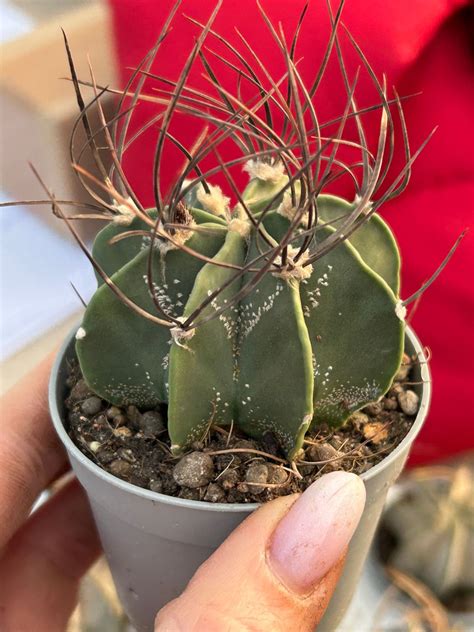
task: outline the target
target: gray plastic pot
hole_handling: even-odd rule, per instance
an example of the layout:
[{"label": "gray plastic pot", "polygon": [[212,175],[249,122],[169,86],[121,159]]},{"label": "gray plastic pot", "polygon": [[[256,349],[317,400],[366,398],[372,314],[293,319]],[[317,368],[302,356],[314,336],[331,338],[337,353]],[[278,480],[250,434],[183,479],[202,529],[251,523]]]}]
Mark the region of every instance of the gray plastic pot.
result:
[{"label": "gray plastic pot", "polygon": [[[87,458],[72,442],[64,428],[67,362],[74,357],[74,330],[66,341],[58,356],[52,372],[50,384],[50,407],[54,426],[68,453],[74,472],[87,493],[105,552],[119,596],[126,612],[138,632],[152,631],[155,612],[169,601],[181,593],[199,565],[206,560],[235,527],[251,512],[258,508],[258,504],[216,504],[180,499],[145,490],[123,481],[104,471]],[[430,377],[427,361],[419,341],[411,329],[406,330],[406,352],[418,354],[421,363],[415,368],[414,382],[424,383],[416,387],[421,398],[418,415],[409,433],[396,449],[381,462],[362,475],[367,491],[367,502],[360,524],[351,543],[342,577],[318,631],[335,631],[352,598],[371,544],[376,526],[382,511],[388,489],[402,470],[411,446],[427,415],[431,396]]]}]

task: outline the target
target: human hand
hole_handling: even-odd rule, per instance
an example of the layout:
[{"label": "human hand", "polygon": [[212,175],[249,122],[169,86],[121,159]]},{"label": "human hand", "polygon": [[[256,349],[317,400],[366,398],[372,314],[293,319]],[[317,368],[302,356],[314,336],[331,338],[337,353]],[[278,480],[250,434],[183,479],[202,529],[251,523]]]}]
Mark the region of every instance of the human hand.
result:
[{"label": "human hand", "polygon": [[334,591],[341,572],[347,547],[360,519],[365,503],[365,489],[361,480],[355,475],[343,472],[334,472],[324,476],[311,485],[301,496],[296,495],[279,498],[266,504],[246,519],[198,570],[183,594],[163,608],[157,615],[154,632],[242,632],[252,630],[262,632],[312,632],[320,621]]},{"label": "human hand", "polygon": [[41,492],[68,470],[67,458],[50,421],[47,402],[47,387],[52,357],[48,359],[6,394],[1,400],[0,441],[0,631],[5,632],[59,632],[64,630],[76,603],[79,580],[99,554],[100,548],[92,517],[84,493],[76,481],[68,482],[49,500],[30,516],[32,506]]}]

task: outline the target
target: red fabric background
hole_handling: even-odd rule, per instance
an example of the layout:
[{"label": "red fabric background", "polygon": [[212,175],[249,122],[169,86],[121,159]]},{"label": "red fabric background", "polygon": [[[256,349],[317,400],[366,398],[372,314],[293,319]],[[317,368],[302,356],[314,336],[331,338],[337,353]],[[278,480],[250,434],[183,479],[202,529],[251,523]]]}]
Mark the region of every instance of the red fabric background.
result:
[{"label": "red fabric background", "polygon": [[[376,3],[365,0],[347,0],[343,19],[362,48],[379,77],[384,73],[402,96],[423,90],[422,95],[405,103],[405,110],[412,148],[416,148],[436,124],[439,130],[415,165],[410,185],[405,193],[385,207],[385,216],[393,227],[401,247],[403,260],[403,297],[408,296],[428,278],[463,229],[472,225],[474,193],[473,127],[474,80],[473,11],[465,0],[388,0]],[[446,270],[422,299],[412,322],[423,343],[431,348],[434,394],[431,415],[414,448],[411,463],[429,462],[474,447],[472,390],[474,338],[472,323],[473,307],[474,237],[471,232],[466,238]],[[152,45],[172,4],[172,0],[110,0],[113,9],[119,64],[125,79]],[[239,28],[276,78],[283,75],[284,67],[267,30],[257,13],[255,0],[225,0],[214,29],[237,43],[234,27]],[[205,22],[215,4],[213,0],[185,0],[175,21],[173,30],[161,49],[153,71],[176,80],[194,41],[198,29],[183,18],[182,12]],[[299,45],[300,73],[310,80],[322,55],[328,35],[329,23],[323,4],[314,1],[309,8]],[[151,131],[127,153],[126,169],[132,183],[143,202],[152,204],[151,167],[156,131]],[[318,93],[316,104],[321,120],[340,115],[343,96],[335,64],[330,64],[326,81]],[[264,4],[275,23],[280,20],[290,37],[304,3],[299,0],[268,0]],[[188,146],[198,133],[196,122],[180,118],[173,127]],[[365,77],[358,84],[358,106],[377,102],[376,94]],[[171,181],[182,161],[170,154],[161,178],[164,187]],[[139,106],[130,129],[138,129],[152,112],[149,106]],[[235,79],[213,60],[214,65],[225,85]],[[192,85],[210,88],[198,69],[193,75]],[[369,137],[375,138],[377,118],[369,119]],[[349,50],[349,70],[361,63]],[[208,45],[219,51],[211,37]],[[343,195],[345,186],[342,182],[338,190]]]}]

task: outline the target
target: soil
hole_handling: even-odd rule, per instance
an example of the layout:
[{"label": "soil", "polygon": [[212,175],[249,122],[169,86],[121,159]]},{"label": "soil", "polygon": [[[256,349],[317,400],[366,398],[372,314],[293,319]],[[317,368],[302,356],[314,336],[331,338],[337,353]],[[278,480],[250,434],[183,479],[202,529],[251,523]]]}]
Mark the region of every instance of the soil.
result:
[{"label": "soil", "polygon": [[67,430],[72,440],[85,455],[105,470],[126,481],[143,488],[175,497],[212,502],[233,503],[262,503],[279,496],[303,491],[317,478],[328,471],[343,470],[361,474],[377,464],[403,440],[414,421],[419,402],[416,394],[410,387],[411,358],[405,355],[402,366],[391,389],[380,402],[372,404],[353,414],[342,428],[336,430],[322,426],[307,434],[301,456],[293,465],[287,462],[274,436],[270,432],[260,442],[250,439],[235,429],[212,427],[202,441],[194,443],[186,456],[172,457],[166,426],[166,407],[144,411],[132,406],[121,408],[108,404],[89,389],[82,377],[77,362],[71,365],[68,381],[69,393],[65,403],[68,409]]}]

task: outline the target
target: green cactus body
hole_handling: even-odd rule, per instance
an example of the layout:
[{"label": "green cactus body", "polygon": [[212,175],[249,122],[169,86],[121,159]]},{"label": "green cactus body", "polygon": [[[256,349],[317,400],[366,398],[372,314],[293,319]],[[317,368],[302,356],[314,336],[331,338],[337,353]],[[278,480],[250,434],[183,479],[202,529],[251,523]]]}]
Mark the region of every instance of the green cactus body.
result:
[{"label": "green cactus body", "polygon": [[[400,259],[396,241],[390,229],[383,219],[378,214],[374,214],[367,222],[353,233],[348,241],[358,252],[368,266],[383,278],[397,296],[400,289]],[[321,221],[332,223],[333,227],[337,227],[344,220],[334,221],[350,213],[355,206],[333,195],[319,195],[318,200],[318,212]]]},{"label": "green cactus body", "polygon": [[275,174],[270,180],[266,180],[253,176],[243,192],[242,197],[254,215],[257,215],[266,209],[267,205],[272,202],[271,208],[276,208],[281,202],[283,196],[279,193],[288,181],[288,177],[282,174]]},{"label": "green cactus body", "polygon": [[[236,408],[239,426],[252,437],[261,438],[265,432],[271,431],[277,436],[285,450],[291,457],[300,447],[313,415],[313,377],[311,343],[304,321],[298,283],[290,283],[278,275],[267,274],[254,291],[240,302],[240,316],[237,394]],[[248,258],[253,259],[258,253],[255,240],[251,240]]]},{"label": "green cactus body", "polygon": [[[238,315],[233,308],[229,308],[217,319],[204,324],[191,331],[190,339],[177,340],[172,346],[170,353],[168,425],[173,450],[180,451],[193,440],[200,438],[213,421],[225,426],[230,425],[236,414],[235,405],[235,382]],[[183,316],[188,317],[208,295],[210,291],[219,287],[235,274],[235,270],[219,267],[212,264],[206,264],[197,275],[192,292],[186,305]],[[229,230],[224,243],[214,259],[241,265],[245,260],[246,243],[240,234]],[[219,299],[211,302],[201,315],[203,319],[214,311],[224,306],[226,301],[230,300],[240,285],[240,280],[230,285],[227,290],[219,295]]]},{"label": "green cactus body", "polygon": [[[252,437],[261,438],[268,430],[275,434],[290,459],[297,455],[309,425],[325,422],[338,427],[352,412],[381,397],[387,391],[402,359],[404,324],[398,315],[399,259],[394,239],[384,221],[375,215],[349,240],[342,243],[312,265],[304,265],[304,258],[289,272],[268,271],[250,293],[243,293],[237,303],[232,298],[251,281],[266,259],[262,258],[255,267],[239,277],[235,270],[258,257],[261,238],[247,219],[217,217],[204,209],[190,209],[194,219],[206,232],[193,232],[185,245],[214,260],[207,263],[179,249],[156,250],[153,263],[156,298],[165,313],[178,321],[174,328],[163,327],[134,313],[119,300],[107,285],[101,285],[89,304],[77,340],[77,353],[86,381],[100,396],[115,404],[149,407],[168,402],[168,425],[173,451],[179,452],[204,435],[212,423],[222,426],[236,425]],[[132,237],[110,245],[110,239],[124,231],[148,229],[142,220],[134,219],[130,226],[110,224],[96,237],[94,256],[117,286],[141,307],[153,313],[153,303],[146,280],[149,237]],[[334,226],[354,206],[330,195],[317,198],[320,224],[308,254],[335,230]],[[256,179],[244,195],[252,201],[254,215],[268,206],[285,182],[266,184]],[[275,210],[268,212],[264,220],[265,233],[278,242],[290,227],[290,220]],[[195,326],[183,332],[180,327],[212,293],[227,284],[226,288],[199,313]],[[298,245],[298,237],[288,250],[290,259]],[[229,267],[216,266],[215,262],[226,263]]]},{"label": "green cactus body", "polygon": [[[123,239],[113,244],[110,244],[111,240],[121,235],[125,230],[136,231],[149,231],[149,226],[141,219],[134,217],[130,223],[123,225],[111,222],[98,233],[94,241],[92,253],[95,260],[109,277],[119,270],[149,245],[150,241],[150,237],[136,237],[128,239]],[[99,286],[103,283],[103,278],[96,274]]]},{"label": "green cactus body", "polygon": [[[95,238],[92,253],[95,260],[109,277],[111,276],[141,252],[148,249],[151,240],[150,236],[141,235],[117,241],[112,245],[110,241],[127,231],[145,231],[150,234],[150,226],[142,219],[135,217],[130,221],[125,223],[110,223],[99,232]],[[193,219],[198,224],[212,224],[207,228],[215,227],[216,231],[220,230],[219,226],[226,226],[225,221],[201,209],[193,209]],[[156,212],[153,208],[146,211],[151,220],[156,220]],[[99,285],[103,283],[103,278],[97,275]],[[202,241],[203,248],[206,242]]]},{"label": "green cactus body", "polygon": [[[345,242],[327,254],[315,267],[314,273],[302,287],[302,300],[306,323],[316,359],[314,404],[316,424],[324,422],[337,426],[344,422],[348,415],[368,403],[376,400],[387,391],[402,360],[404,324],[397,315],[397,299],[383,278],[366,265],[357,251],[350,243]],[[318,233],[321,237],[333,231],[329,226]]]},{"label": "green cactus body", "polygon": [[[88,383],[100,396],[115,404],[133,403],[140,406],[151,407],[167,401],[168,363],[170,347],[170,334],[168,329],[150,322],[134,312],[122,303],[107,285],[101,285],[88,305],[82,326],[87,335],[82,339],[78,339],[76,346],[80,365]],[[202,261],[177,248],[162,255],[157,251],[154,257],[154,278],[156,282],[156,296],[164,311],[173,316],[180,316],[191,293],[196,276],[203,265]],[[147,284],[147,268],[149,251],[146,247],[111,275],[111,279],[124,293],[141,307],[152,312],[154,307]],[[202,254],[212,257],[217,253],[225,238],[226,230],[213,223],[214,233],[195,233],[187,244]],[[104,252],[101,261],[117,263],[117,258],[109,259]],[[104,248],[113,249],[122,242]],[[102,242],[103,235],[99,234],[98,239]],[[137,242],[141,238],[131,238]]]}]

